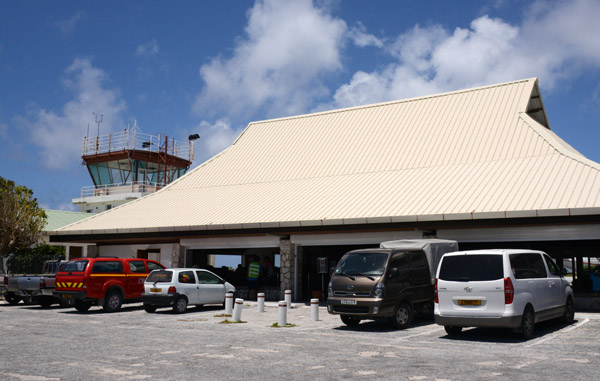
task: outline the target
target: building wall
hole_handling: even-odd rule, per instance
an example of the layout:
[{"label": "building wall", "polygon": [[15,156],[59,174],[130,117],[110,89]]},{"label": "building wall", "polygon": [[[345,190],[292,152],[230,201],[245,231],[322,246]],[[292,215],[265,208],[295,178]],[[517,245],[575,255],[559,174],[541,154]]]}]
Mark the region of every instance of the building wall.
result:
[{"label": "building wall", "polygon": [[169,268],[174,267],[178,267],[183,265],[183,248],[178,244],[157,244],[147,245],[140,244],[136,245],[115,245],[99,246],[99,250],[98,255],[103,256],[115,256],[121,258],[136,258],[137,256],[138,250],[150,250],[148,249],[160,250],[159,261],[160,263]]}]

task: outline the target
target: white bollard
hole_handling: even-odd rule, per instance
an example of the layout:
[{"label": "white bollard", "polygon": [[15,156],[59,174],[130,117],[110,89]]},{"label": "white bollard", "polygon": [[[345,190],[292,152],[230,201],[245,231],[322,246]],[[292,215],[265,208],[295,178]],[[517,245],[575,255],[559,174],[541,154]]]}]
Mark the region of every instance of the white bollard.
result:
[{"label": "white bollard", "polygon": [[233,293],[229,292],[225,294],[225,314],[230,315],[232,315],[233,307]]},{"label": "white bollard", "polygon": [[286,302],[288,307],[291,308],[292,308],[292,291],[290,290],[285,290],[284,295],[284,299]]},{"label": "white bollard", "polygon": [[311,320],[314,321],[318,321],[319,319],[319,309],[318,311],[319,305],[319,299],[312,299],[310,300],[311,306]]},{"label": "white bollard", "polygon": [[237,322],[242,320],[241,319],[243,304],[244,300],[242,299],[236,298],[235,301],[235,306],[233,312],[233,321]]},{"label": "white bollard", "polygon": [[281,327],[285,327],[287,324],[287,302],[285,301],[279,301],[278,306],[278,326]]},{"label": "white bollard", "polygon": [[264,312],[265,294],[263,293],[258,293],[257,296],[258,312]]}]

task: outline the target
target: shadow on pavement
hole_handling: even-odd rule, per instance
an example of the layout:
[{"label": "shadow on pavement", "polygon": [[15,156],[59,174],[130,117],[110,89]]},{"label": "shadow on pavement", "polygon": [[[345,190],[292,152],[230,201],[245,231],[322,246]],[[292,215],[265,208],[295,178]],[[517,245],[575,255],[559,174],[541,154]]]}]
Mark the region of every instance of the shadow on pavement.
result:
[{"label": "shadow on pavement", "polygon": [[462,332],[458,334],[441,336],[440,339],[447,340],[452,340],[470,342],[510,343],[526,343],[560,331],[577,323],[576,319],[572,324],[568,324],[555,320],[542,322],[535,325],[534,334],[532,338],[528,340],[523,339],[519,333],[514,332],[510,329],[502,328],[464,328]]}]

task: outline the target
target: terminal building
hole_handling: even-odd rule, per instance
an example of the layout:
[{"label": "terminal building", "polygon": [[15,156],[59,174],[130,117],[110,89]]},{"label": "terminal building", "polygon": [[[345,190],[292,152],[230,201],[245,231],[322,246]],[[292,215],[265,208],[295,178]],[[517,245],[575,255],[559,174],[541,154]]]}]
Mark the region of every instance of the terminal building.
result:
[{"label": "terminal building", "polygon": [[[588,257],[600,257],[600,165],[583,156],[551,130],[536,78],[428,96],[250,123],[231,146],[156,192],[51,232],[51,241],[89,243],[88,255],[158,258],[165,266],[211,266],[240,289],[244,289],[244,268],[252,256],[270,260],[277,271],[264,282],[263,289],[271,299],[280,298],[284,289],[293,289],[295,301],[321,296],[328,283],[328,271],[347,250],[376,246],[385,240],[432,237],[457,240],[461,249],[492,248],[523,248],[544,250],[556,259],[573,259],[579,293],[588,291],[584,264]],[[242,271],[234,272],[235,266],[218,266],[222,263],[237,263]]]}]

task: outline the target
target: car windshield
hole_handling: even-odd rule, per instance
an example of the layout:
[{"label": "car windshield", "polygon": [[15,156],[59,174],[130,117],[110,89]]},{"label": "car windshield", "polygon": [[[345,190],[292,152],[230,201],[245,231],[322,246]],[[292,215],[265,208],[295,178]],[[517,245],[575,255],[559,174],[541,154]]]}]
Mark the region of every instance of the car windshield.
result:
[{"label": "car windshield", "polygon": [[376,276],[383,275],[389,254],[383,253],[374,253],[364,252],[362,253],[348,253],[341,259],[334,272],[337,275],[353,275]]},{"label": "car windshield", "polygon": [[172,275],[173,275],[172,271],[160,270],[155,270],[150,273],[146,280],[146,283],[168,283],[172,281]]},{"label": "car windshield", "polygon": [[63,266],[60,268],[60,272],[84,272],[89,262],[88,260],[78,260],[76,261],[72,261],[67,263]]},{"label": "car windshield", "polygon": [[485,254],[480,255],[453,255],[443,257],[442,261],[440,265],[439,279],[447,281],[460,281],[464,282],[473,281],[486,281],[503,279],[503,264],[501,255]]}]

